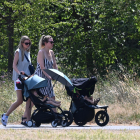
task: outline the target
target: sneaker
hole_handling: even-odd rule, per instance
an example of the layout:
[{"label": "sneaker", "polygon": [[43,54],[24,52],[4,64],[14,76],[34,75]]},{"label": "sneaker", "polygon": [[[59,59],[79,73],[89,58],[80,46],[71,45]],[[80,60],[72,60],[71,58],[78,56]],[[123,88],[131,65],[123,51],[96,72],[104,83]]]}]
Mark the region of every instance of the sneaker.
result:
[{"label": "sneaker", "polygon": [[4,114],[6,113],[2,114],[1,121],[2,125],[5,126],[7,125],[8,120],[8,116],[7,116]]}]

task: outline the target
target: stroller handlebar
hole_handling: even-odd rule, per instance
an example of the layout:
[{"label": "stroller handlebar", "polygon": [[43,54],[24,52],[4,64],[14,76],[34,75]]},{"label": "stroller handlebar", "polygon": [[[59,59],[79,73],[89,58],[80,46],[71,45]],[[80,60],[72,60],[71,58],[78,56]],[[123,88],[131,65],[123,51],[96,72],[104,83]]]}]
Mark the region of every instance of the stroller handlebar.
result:
[{"label": "stroller handlebar", "polygon": [[23,75],[29,78],[31,76],[29,75],[28,75],[25,73],[20,72],[20,73],[19,77],[18,75],[19,80],[23,82],[25,80],[21,75]]},{"label": "stroller handlebar", "polygon": [[28,75],[25,73],[20,72],[20,75],[18,77],[20,81],[24,82],[25,79],[21,76],[23,75],[27,77],[28,77],[27,80],[30,76],[31,75]]},{"label": "stroller handlebar", "polygon": [[25,73],[23,74],[21,71],[20,74],[25,76],[29,78],[30,76]]}]

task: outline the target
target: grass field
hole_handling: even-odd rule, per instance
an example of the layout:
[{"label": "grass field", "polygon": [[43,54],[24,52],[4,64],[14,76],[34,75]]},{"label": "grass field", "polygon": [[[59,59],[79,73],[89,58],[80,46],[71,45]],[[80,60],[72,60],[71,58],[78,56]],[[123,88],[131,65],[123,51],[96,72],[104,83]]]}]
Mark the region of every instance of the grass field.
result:
[{"label": "grass field", "polygon": [[1,140],[47,140],[45,139],[52,140],[140,140],[140,131],[125,131],[127,130],[122,131],[98,130],[47,130],[42,129],[38,130],[1,130],[0,133]]}]

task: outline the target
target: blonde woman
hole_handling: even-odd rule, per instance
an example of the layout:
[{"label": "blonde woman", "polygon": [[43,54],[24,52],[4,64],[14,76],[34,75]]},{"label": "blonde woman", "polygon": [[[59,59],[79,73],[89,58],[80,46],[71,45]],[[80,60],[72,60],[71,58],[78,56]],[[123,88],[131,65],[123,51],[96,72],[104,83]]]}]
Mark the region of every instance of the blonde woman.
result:
[{"label": "blonde woman", "polygon": [[[39,51],[37,57],[37,67],[35,73],[36,74],[39,76],[48,80],[48,84],[47,87],[44,87],[40,89],[40,91],[43,95],[47,95],[48,97],[54,99],[55,101],[55,96],[52,85],[51,80],[52,80],[51,76],[46,73],[43,69],[47,69],[51,68],[58,69],[55,58],[54,53],[52,49],[54,44],[53,38],[49,35],[42,35],[40,40],[39,43]],[[55,108],[54,110],[56,111]]]},{"label": "blonde woman", "polygon": [[[8,121],[8,117],[17,107],[23,103],[22,90],[23,89],[18,89],[16,85],[16,81],[21,72],[24,74],[25,72],[28,75],[30,75],[30,71],[29,71],[28,67],[30,63],[27,60],[25,56],[25,54],[30,61],[31,61],[30,56],[30,51],[31,41],[29,37],[27,36],[22,36],[19,43],[18,48],[15,52],[13,63],[13,75],[12,80],[14,81],[15,89],[17,96],[17,101],[13,103],[6,113],[2,114],[2,116],[1,121],[4,126],[6,126]],[[27,121],[30,119],[31,111],[30,103],[31,103],[29,98],[26,103],[26,107],[24,115],[25,117],[26,115]]]}]

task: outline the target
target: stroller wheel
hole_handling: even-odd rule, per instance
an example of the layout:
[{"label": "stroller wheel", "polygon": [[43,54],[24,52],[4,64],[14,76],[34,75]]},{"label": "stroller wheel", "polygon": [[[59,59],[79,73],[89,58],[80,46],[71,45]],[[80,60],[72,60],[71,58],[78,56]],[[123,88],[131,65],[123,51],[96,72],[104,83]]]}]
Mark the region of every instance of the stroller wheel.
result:
[{"label": "stroller wheel", "polygon": [[28,128],[29,127],[32,127],[33,125],[33,121],[29,120],[27,123]]},{"label": "stroller wheel", "polygon": [[77,125],[82,126],[86,124],[87,122],[87,117],[86,110],[85,109],[87,108],[78,108],[80,109],[76,110],[74,114],[73,113],[74,121]]},{"label": "stroller wheel", "polygon": [[82,126],[86,124],[88,122],[84,121],[78,121],[78,120],[74,118],[74,121],[77,125]]},{"label": "stroller wheel", "polygon": [[55,119],[54,122],[53,120],[51,124],[52,126],[53,127],[57,127],[58,123]]},{"label": "stroller wheel", "polygon": [[73,121],[73,116],[71,112],[69,111],[63,111],[63,112],[65,116],[64,120],[67,124],[65,125],[67,126],[71,125]]},{"label": "stroller wheel", "polygon": [[65,127],[67,126],[67,121],[65,120],[64,119],[61,123],[62,126]]},{"label": "stroller wheel", "polygon": [[103,111],[98,111],[95,116],[95,123],[96,121],[97,125],[102,126],[108,125],[107,124],[109,121],[109,114],[108,116],[107,112]]}]

